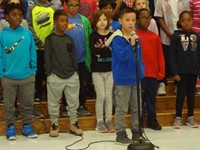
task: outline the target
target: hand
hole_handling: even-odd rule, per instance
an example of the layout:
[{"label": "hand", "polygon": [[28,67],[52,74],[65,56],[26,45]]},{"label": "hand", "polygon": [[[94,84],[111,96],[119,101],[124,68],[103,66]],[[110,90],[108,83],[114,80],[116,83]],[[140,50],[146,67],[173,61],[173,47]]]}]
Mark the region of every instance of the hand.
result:
[{"label": "hand", "polygon": [[174,78],[174,80],[179,82],[181,79],[179,75],[176,75],[172,78]]},{"label": "hand", "polygon": [[106,37],[103,42],[102,39],[99,39],[99,42],[96,42],[95,47],[96,48],[102,48],[106,47],[105,43],[107,39]]},{"label": "hand", "polygon": [[37,48],[41,49],[44,48],[44,43],[39,47]]},{"label": "hand", "polygon": [[136,44],[136,40],[139,38],[135,33],[132,37],[131,35],[131,45],[135,46],[134,45]]}]

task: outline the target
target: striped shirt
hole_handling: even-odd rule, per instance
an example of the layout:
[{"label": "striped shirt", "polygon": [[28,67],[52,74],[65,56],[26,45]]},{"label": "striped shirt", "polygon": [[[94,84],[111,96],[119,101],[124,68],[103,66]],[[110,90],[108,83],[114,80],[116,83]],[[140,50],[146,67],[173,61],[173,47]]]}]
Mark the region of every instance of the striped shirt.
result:
[{"label": "striped shirt", "polygon": [[194,20],[192,28],[194,32],[196,32],[200,34],[200,0],[190,0],[190,8],[192,15],[193,13],[193,18]]}]

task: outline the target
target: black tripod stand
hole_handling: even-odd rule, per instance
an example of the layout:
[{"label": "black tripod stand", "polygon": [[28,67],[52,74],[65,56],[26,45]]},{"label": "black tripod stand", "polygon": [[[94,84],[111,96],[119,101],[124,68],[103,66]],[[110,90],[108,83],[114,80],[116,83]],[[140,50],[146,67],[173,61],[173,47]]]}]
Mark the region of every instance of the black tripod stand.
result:
[{"label": "black tripod stand", "polygon": [[134,50],[135,55],[136,67],[136,74],[137,90],[137,95],[138,111],[138,116],[139,132],[139,143],[135,144],[129,144],[128,146],[128,150],[154,150],[154,145],[150,143],[145,143],[142,139],[142,134],[141,119],[140,100],[141,102],[140,97],[140,74],[139,76],[140,72],[140,65],[138,55],[138,43],[136,40],[135,48],[135,52]]}]

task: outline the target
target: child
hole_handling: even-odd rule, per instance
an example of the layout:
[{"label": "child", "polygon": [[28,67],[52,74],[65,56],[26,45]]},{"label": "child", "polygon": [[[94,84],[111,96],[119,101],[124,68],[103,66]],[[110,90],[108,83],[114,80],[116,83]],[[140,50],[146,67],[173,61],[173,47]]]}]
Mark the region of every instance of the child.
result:
[{"label": "child", "polygon": [[[3,10],[4,8],[7,4],[13,3],[16,3],[21,4],[23,8],[25,7],[24,2],[21,0],[10,0],[6,1],[4,1],[2,2],[2,6]],[[0,30],[2,30],[5,26],[9,26],[8,20],[7,22],[5,19],[2,19],[0,22]],[[28,24],[26,20],[24,19],[22,19],[22,21],[21,25],[27,29],[28,29]]]},{"label": "child", "polygon": [[0,33],[0,75],[2,84],[4,91],[3,90],[4,98],[4,114],[7,125],[6,135],[7,139],[12,140],[16,140],[16,129],[14,123],[15,118],[14,115],[15,107],[14,107],[17,89],[18,87],[18,94],[22,109],[22,119],[23,125],[22,134],[30,138],[36,138],[37,134],[32,130],[31,126],[33,105],[34,105],[34,86],[35,78],[37,63],[36,50],[32,34],[30,31],[24,28],[20,25],[22,21],[23,13],[23,7],[19,4],[12,3],[5,6],[4,10],[6,21],[7,19],[11,27],[5,27]]},{"label": "child", "polygon": [[[109,38],[112,33],[108,31],[109,25],[109,21],[107,16],[103,11],[99,10],[98,10],[96,11],[95,11],[92,17],[92,26],[95,31],[94,32],[90,34],[90,42],[91,56],[92,60],[91,63],[91,67],[92,77],[96,92],[97,96],[96,101],[96,115],[97,121],[96,130],[103,133],[106,132],[112,132],[114,131],[112,127],[112,95],[113,81],[111,69],[111,52],[110,48],[105,46],[105,40]],[[104,110],[104,106],[105,108],[105,123],[103,117]]]},{"label": "child", "polygon": [[45,39],[52,31],[54,27],[53,19],[54,9],[55,9],[53,4],[52,4],[46,0],[37,0],[34,4],[30,5],[28,9],[28,11],[26,17],[29,26],[29,30],[33,33],[36,46],[37,46],[37,59],[38,57],[37,63],[38,69],[36,73],[35,92],[35,101],[40,101],[42,100],[43,92],[43,81],[47,79],[46,78],[44,68],[44,43]]},{"label": "child", "polygon": [[91,26],[89,20],[84,16],[79,14],[80,0],[66,0],[66,4],[68,8],[68,27],[65,33],[74,39],[75,44],[77,52],[78,68],[79,75],[80,85],[79,102],[78,115],[82,115],[87,116],[92,114],[87,110],[87,108],[85,107],[86,99],[86,73],[86,68],[89,72],[90,71],[91,57],[91,52],[89,46],[89,36],[91,32]]},{"label": "child", "polygon": [[92,16],[95,10],[97,10],[97,4],[96,0],[80,0],[80,11],[79,9],[80,13],[81,14],[88,18],[89,22],[90,20],[91,22]]},{"label": "child", "polygon": [[[7,5],[11,3],[15,3],[20,4],[24,9],[25,5],[24,7],[24,2],[21,0],[10,0],[6,1],[3,1],[3,8]],[[44,115],[38,111],[36,107],[34,106],[32,114],[33,117],[38,119],[44,117]],[[20,113],[17,103],[17,98],[16,96],[15,109],[16,107],[15,112],[15,119],[19,119],[20,117]],[[3,19],[0,21],[0,29],[1,31],[4,27],[9,26],[9,24],[7,20]],[[25,28],[28,29],[28,24],[26,20],[24,19],[22,19],[22,21],[20,25]]]},{"label": "child", "polygon": [[77,109],[79,105],[78,97],[79,95],[79,78],[77,72],[78,68],[77,66],[76,51],[73,39],[64,33],[67,27],[68,21],[66,12],[63,10],[56,10],[54,16],[54,22],[56,27],[55,32],[51,34],[46,38],[45,43],[45,67],[47,76],[48,104],[48,108],[52,125],[50,132],[50,136],[54,137],[58,136],[59,128],[58,122],[60,102],[60,99],[62,96],[63,91],[67,99],[68,107],[68,114],[70,117],[70,133],[77,135],[82,135],[82,130],[78,128],[77,115]]},{"label": "child", "polygon": [[117,29],[121,29],[121,25],[116,21],[112,20],[112,14],[115,7],[115,3],[111,0],[100,0],[99,3],[99,9],[103,11],[105,13],[106,13],[109,19],[110,24],[109,31],[109,32],[113,32],[117,30]]},{"label": "child", "polygon": [[148,30],[148,29],[151,19],[150,13],[147,9],[143,8],[137,12],[137,25],[136,32],[138,36],[139,36],[141,40],[142,50],[142,59],[144,63],[145,68],[144,77],[141,82],[142,94],[143,110],[142,108],[143,114],[143,118],[147,109],[148,119],[148,127],[155,130],[161,130],[161,127],[158,122],[156,118],[156,95],[157,91],[158,83],[157,79],[163,79],[164,77],[165,70],[164,57],[163,55],[161,42],[159,36],[153,32]]},{"label": "child", "polygon": [[[148,7],[147,0],[135,0],[133,4],[133,8],[137,11],[141,10],[140,9],[144,8],[148,9]],[[151,17],[150,23],[148,29],[149,30],[156,33],[158,36],[158,30],[157,25],[154,19],[152,18]]]},{"label": "child", "polygon": [[[126,8],[121,11],[119,18],[119,22],[122,26],[122,29],[117,31],[113,33],[115,35],[112,40],[110,45],[112,50],[112,70],[114,81],[115,90],[114,90],[117,106],[115,112],[115,126],[117,134],[116,141],[117,144],[126,145],[133,143],[139,143],[139,134],[140,136],[139,129],[138,113],[137,92],[136,71],[135,48],[135,42],[138,37],[136,35],[132,35],[131,32],[133,31],[136,20],[136,14],[132,8]],[[131,126],[132,136],[132,140],[128,138],[126,131],[125,118],[126,113],[127,115],[128,108],[130,108]],[[139,67],[139,81],[144,76],[143,72],[144,68],[141,58],[141,46],[139,46],[138,51],[139,63],[138,61]],[[144,142],[148,142],[143,136],[141,137]],[[139,43],[140,45],[140,40]]]},{"label": "child", "polygon": [[[191,0],[189,1],[190,3],[190,11],[193,16],[193,21],[192,30],[197,33],[200,34],[200,13],[199,9],[200,5],[200,1],[198,0]],[[198,94],[199,96],[200,92],[200,79],[198,76],[197,81],[195,93],[196,94]]]},{"label": "child", "polygon": [[169,53],[170,39],[172,35],[177,29],[176,24],[178,20],[178,17],[181,12],[185,10],[190,10],[189,5],[189,0],[157,0],[155,8],[154,16],[157,18],[157,22],[160,27],[160,34],[162,45],[163,52],[165,60],[165,77],[164,79],[160,81],[157,94],[161,96],[162,95],[166,95],[166,89],[165,89],[167,82],[167,76],[168,78],[171,74],[169,63]]},{"label": "child", "polygon": [[176,129],[180,129],[182,124],[182,111],[184,99],[187,94],[188,115],[187,124],[187,125],[193,128],[197,128],[198,124],[197,123],[193,117],[194,113],[195,99],[195,88],[197,77],[198,71],[199,73],[200,58],[199,53],[200,55],[200,38],[199,34],[192,31],[192,28],[193,18],[190,12],[188,11],[184,11],[179,15],[179,20],[177,24],[177,28],[183,29],[181,30],[176,32],[172,35],[170,43],[170,65],[174,79],[177,83],[177,87],[176,108],[176,117],[174,121],[174,128]]},{"label": "child", "polygon": [[0,0],[0,22],[3,18],[4,20],[4,11],[2,7],[2,4],[3,0]]}]

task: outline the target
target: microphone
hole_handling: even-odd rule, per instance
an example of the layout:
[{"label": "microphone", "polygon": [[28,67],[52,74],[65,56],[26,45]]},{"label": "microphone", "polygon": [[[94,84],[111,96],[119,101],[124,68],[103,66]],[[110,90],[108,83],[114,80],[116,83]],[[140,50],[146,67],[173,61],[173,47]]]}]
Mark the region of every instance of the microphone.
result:
[{"label": "microphone", "polygon": [[[138,38],[136,39],[135,40],[134,50],[133,50],[136,56],[138,45]],[[131,32],[131,36],[136,35],[136,33],[133,29]]]}]

